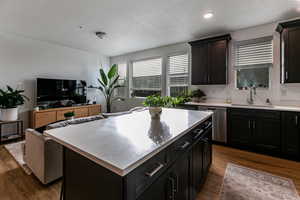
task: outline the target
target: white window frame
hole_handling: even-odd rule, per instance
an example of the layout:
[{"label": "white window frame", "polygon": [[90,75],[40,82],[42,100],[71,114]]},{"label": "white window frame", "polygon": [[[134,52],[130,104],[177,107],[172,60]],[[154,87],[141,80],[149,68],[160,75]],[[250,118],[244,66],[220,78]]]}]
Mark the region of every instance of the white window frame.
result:
[{"label": "white window frame", "polygon": [[[258,38],[254,38],[249,40],[237,41],[233,43],[233,49],[232,47],[233,53],[234,54],[232,54],[234,58],[232,59],[234,74],[234,80],[235,89],[238,90],[240,89],[237,86],[237,82],[238,76],[237,78],[237,73],[239,69],[243,69],[244,68],[240,66],[236,66],[237,62],[237,47],[239,44],[244,42],[245,43],[249,42],[249,44],[256,41],[256,42],[263,41],[271,40],[272,41],[272,45],[273,63],[268,67],[269,71],[269,85],[267,88],[259,87],[256,89],[261,90],[270,90],[272,81],[272,69],[274,65],[274,37],[273,35],[271,36],[262,37]],[[261,66],[257,65],[259,66],[255,67],[255,65],[254,65],[250,68],[261,68]],[[245,70],[248,67],[244,67]]]},{"label": "white window frame", "polygon": [[[188,73],[187,71],[188,82],[186,86],[189,88],[190,86],[190,62],[191,64],[190,59],[190,53],[187,51],[179,51],[181,52],[171,53],[173,54],[168,54],[166,57],[166,77],[165,75],[166,79],[166,95],[169,96],[170,96],[170,86],[169,81],[170,77],[169,72],[170,65],[169,61],[169,57],[175,56],[184,55],[186,54],[188,57]],[[180,86],[185,87],[185,85],[178,85],[180,88]],[[182,77],[181,75],[180,77]]]},{"label": "white window frame", "polygon": [[[132,60],[130,61],[129,80],[129,97],[132,98],[139,98],[143,99],[147,97],[144,97],[132,96],[132,93],[135,88],[133,86],[133,63],[136,62],[145,61],[155,59],[161,59],[161,86],[160,90],[163,97],[164,91],[163,83],[164,79],[163,80],[164,74],[164,56],[156,56],[152,57],[149,57],[141,59]],[[155,90],[152,88],[139,88],[137,89],[150,90]]]}]

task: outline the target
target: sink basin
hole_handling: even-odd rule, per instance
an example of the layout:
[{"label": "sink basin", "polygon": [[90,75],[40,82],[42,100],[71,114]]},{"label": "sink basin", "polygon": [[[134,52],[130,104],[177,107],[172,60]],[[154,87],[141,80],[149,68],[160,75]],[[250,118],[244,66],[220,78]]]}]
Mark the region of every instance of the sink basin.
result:
[{"label": "sink basin", "polygon": [[252,107],[263,107],[270,108],[275,107],[273,105],[269,104],[245,104],[234,103],[230,104],[233,106],[237,106]]}]

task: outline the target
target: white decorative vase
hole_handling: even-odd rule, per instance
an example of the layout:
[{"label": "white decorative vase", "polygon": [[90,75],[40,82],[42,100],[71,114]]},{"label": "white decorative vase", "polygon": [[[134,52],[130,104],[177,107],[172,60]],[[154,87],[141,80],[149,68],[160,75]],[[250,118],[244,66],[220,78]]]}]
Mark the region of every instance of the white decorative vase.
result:
[{"label": "white decorative vase", "polygon": [[160,107],[149,107],[149,112],[151,116],[151,118],[155,119],[159,119],[162,112],[162,108]]},{"label": "white decorative vase", "polygon": [[11,108],[7,109],[1,109],[1,116],[0,120],[3,121],[13,121],[18,120],[18,108]]}]

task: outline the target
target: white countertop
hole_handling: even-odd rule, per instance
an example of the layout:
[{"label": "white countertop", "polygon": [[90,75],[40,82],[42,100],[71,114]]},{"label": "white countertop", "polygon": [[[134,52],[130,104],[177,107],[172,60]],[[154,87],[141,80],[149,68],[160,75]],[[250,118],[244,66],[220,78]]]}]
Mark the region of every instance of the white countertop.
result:
[{"label": "white countertop", "polygon": [[202,106],[213,107],[221,107],[232,108],[236,108],[255,109],[269,110],[282,111],[287,111],[296,112],[300,112],[300,106],[289,106],[271,105],[266,106],[258,105],[244,105],[223,103],[205,102],[189,102],[185,104],[188,105]]},{"label": "white countertop", "polygon": [[55,129],[45,131],[45,134],[57,142],[74,151],[92,160],[102,166],[116,173],[121,176],[124,176],[137,167],[156,154],[193,128],[211,116],[212,112],[195,111],[176,109],[163,109],[162,115],[160,120],[152,120],[148,110],[111,118]]}]

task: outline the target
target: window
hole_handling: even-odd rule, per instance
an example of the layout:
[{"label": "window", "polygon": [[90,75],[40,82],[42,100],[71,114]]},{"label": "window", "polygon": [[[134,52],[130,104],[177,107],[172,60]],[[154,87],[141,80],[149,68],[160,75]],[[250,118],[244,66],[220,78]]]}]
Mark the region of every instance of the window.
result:
[{"label": "window", "polygon": [[273,42],[272,37],[264,37],[266,38],[261,38],[253,40],[239,42],[236,46],[236,52],[235,50],[236,60],[235,66],[237,73],[237,88],[251,87],[251,86],[267,88],[269,87],[269,68],[273,66]]},{"label": "window", "polygon": [[182,55],[170,56],[168,58],[168,95],[174,97],[187,93],[188,89],[189,76],[188,75],[188,54],[180,54]]},{"label": "window", "polygon": [[120,63],[122,64],[118,64],[118,73],[120,77],[119,76],[118,84],[123,86],[125,87],[118,88],[117,91],[117,96],[121,97],[125,97],[128,95],[126,94],[128,90],[127,83],[127,64],[125,63]]},{"label": "window", "polygon": [[157,94],[161,95],[161,86],[162,62],[162,58],[156,58],[154,59],[150,59],[141,61],[137,61],[133,62],[132,70],[132,96],[143,97],[145,97],[151,95]]}]

